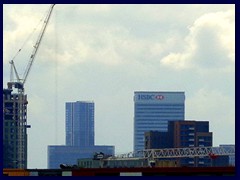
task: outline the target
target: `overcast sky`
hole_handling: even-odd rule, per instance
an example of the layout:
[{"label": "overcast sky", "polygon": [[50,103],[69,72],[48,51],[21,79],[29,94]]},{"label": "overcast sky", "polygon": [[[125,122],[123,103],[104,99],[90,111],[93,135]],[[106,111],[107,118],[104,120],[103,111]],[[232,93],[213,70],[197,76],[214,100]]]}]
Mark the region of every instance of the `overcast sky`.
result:
[{"label": "overcast sky", "polygon": [[[32,125],[28,132],[28,168],[47,168],[47,145],[65,145],[65,102],[86,101],[95,101],[95,145],[115,145],[116,153],[128,152],[133,150],[133,126],[134,106],[133,99],[134,91],[184,91],[186,96],[185,107],[185,120],[208,120],[213,134],[213,146],[235,143],[235,5],[106,5],[78,5],[56,4],[54,10],[31,71],[25,85],[26,92],[28,96],[28,124]],[[3,88],[10,79],[10,61],[38,24],[42,25],[41,20],[45,15],[51,5],[24,5],[3,5]],[[36,35],[31,36],[19,55],[14,59],[19,75],[23,74],[26,67],[39,31],[36,30]]]}]

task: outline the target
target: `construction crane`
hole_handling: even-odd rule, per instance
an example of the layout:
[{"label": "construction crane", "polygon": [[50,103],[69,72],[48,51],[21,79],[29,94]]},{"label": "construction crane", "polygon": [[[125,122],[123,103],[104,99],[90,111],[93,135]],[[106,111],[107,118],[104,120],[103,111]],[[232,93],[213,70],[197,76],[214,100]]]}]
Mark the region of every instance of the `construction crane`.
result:
[{"label": "construction crane", "polygon": [[[24,92],[24,86],[28,77],[41,43],[48,24],[55,4],[52,4],[49,9],[45,18],[41,29],[36,42],[33,48],[31,55],[24,73],[22,78],[20,78],[14,63],[14,57],[10,62],[11,67],[10,78],[10,82],[7,83],[8,89],[5,90],[5,92],[12,92],[13,88],[17,89],[17,93],[13,95],[9,99],[7,95],[6,100],[4,102],[12,104],[12,106],[5,107],[5,103],[3,105],[5,116],[9,112],[11,112],[11,118],[7,117],[4,116],[4,121],[11,121],[16,127],[16,131],[15,142],[16,140],[15,151],[18,153],[14,155],[14,162],[19,165],[15,166],[18,168],[26,168],[27,154],[27,139],[26,128],[30,128],[30,125],[27,125],[27,96]],[[21,49],[19,49],[20,53]],[[15,74],[15,78],[14,80],[14,76]]]},{"label": "construction crane", "polygon": [[[55,5],[56,4],[52,4],[50,7],[50,8],[45,19],[39,35],[35,44],[29,60],[23,76],[24,77],[20,78],[16,68],[13,60],[12,59],[9,63],[11,64],[10,81],[8,84],[8,88],[11,89],[12,89],[13,86],[19,90],[19,92],[24,92],[24,84],[25,84],[30,71],[33,63],[37,54],[39,48],[42,41],[42,39],[46,30],[46,28],[49,22],[53,9]],[[15,83],[14,77],[14,73],[16,77],[16,81]],[[19,52],[21,50],[20,48]]]},{"label": "construction crane", "polygon": [[158,159],[175,158],[182,158],[191,157],[189,158],[196,157],[209,157],[213,159],[219,156],[224,156],[235,155],[235,146],[232,146],[228,147],[195,147],[175,148],[154,149],[147,149],[136,151],[131,152],[110,157],[106,158],[109,160],[122,160],[141,159],[146,159],[150,162],[156,162],[154,161]]}]

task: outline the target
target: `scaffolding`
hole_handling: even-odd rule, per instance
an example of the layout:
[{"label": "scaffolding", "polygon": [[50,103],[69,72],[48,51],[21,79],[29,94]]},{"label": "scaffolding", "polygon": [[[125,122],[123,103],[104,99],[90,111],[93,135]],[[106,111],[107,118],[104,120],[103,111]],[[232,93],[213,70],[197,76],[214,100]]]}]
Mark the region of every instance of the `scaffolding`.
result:
[{"label": "scaffolding", "polygon": [[4,143],[4,152],[9,154],[6,154],[4,166],[12,168],[27,168],[27,135],[26,128],[28,128],[31,126],[27,125],[27,95],[26,95],[22,92],[18,90],[18,92],[14,93],[12,88],[10,89],[4,89],[3,93],[4,123],[3,137]]}]

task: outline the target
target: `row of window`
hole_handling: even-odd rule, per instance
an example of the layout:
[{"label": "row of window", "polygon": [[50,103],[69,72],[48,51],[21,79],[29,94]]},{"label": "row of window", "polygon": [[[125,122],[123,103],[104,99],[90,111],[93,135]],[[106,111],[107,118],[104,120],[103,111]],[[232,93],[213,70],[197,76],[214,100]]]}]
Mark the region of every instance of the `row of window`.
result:
[{"label": "row of window", "polygon": [[171,107],[184,107],[184,104],[179,104],[181,103],[177,104],[179,103],[170,104],[172,103],[165,104],[161,104],[157,103],[156,104],[152,103],[146,104],[140,103],[142,104],[138,103],[135,103],[135,107],[144,107],[148,106],[149,107],[157,107],[155,106],[160,107],[168,107],[166,106]]},{"label": "row of window", "polygon": [[156,121],[153,121],[149,122],[136,122],[135,127],[139,126],[143,126],[148,127],[150,125],[155,125],[155,127],[157,127],[168,124],[168,122],[166,121],[160,121],[162,122]]},{"label": "row of window", "polygon": [[139,120],[143,120],[148,121],[154,119],[152,120],[156,119],[161,120],[161,119],[166,120],[171,120],[169,121],[174,120],[182,120],[185,118],[183,116],[175,115],[177,116],[172,115],[166,116],[167,115],[164,116],[150,117],[149,116],[145,117],[134,117],[135,120],[136,118],[139,122]]},{"label": "row of window", "polygon": [[168,113],[172,113],[170,114],[175,113],[183,113],[181,114],[185,113],[181,110],[173,110],[175,111],[169,110],[165,110],[165,109],[160,111],[157,109],[154,110],[150,109],[152,110],[147,110],[147,112],[144,108],[144,110],[139,110],[135,111],[135,114],[157,114]]},{"label": "row of window", "polygon": [[150,131],[167,131],[167,126],[163,127],[165,126],[163,126],[159,128],[153,127],[146,127],[148,128],[144,127],[143,127],[136,128],[134,129],[138,131],[134,134],[137,135],[143,135],[145,132]]},{"label": "row of window", "polygon": [[173,118],[178,117],[182,117],[182,114],[178,115],[177,115],[175,112],[173,116],[173,113],[171,114],[165,115],[167,114],[163,115],[159,114],[153,115],[140,115],[136,114],[135,118],[143,118],[148,117],[146,118],[151,117],[157,118],[160,117],[172,117]]},{"label": "row of window", "polygon": [[162,112],[166,111],[175,112],[180,112],[184,113],[184,109],[180,108],[135,108],[134,112],[136,113],[139,112]]}]

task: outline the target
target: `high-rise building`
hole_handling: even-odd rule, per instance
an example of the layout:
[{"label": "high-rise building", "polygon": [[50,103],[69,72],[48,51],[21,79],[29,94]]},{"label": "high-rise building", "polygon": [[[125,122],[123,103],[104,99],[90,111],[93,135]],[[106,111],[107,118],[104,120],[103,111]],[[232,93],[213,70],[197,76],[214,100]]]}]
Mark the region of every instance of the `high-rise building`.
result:
[{"label": "high-rise building", "polygon": [[184,117],[185,107],[185,96],[184,92],[154,92],[142,91],[138,91],[134,93],[134,151],[144,149],[144,133],[148,131],[159,131],[166,132],[168,127],[168,122],[176,120],[184,120],[185,116]]},{"label": "high-rise building", "polygon": [[3,89],[3,168],[27,168],[27,128],[31,128],[27,123],[27,95],[20,93],[14,93],[12,87],[7,89]]},{"label": "high-rise building", "polygon": [[69,146],[82,146],[80,147],[94,146],[94,103],[92,102],[78,101],[76,102],[67,102],[66,105],[66,122],[65,126],[66,130],[66,145]]},{"label": "high-rise building", "polygon": [[53,145],[48,146],[48,168],[53,169],[60,168],[60,164],[77,164],[77,159],[82,158],[92,158],[96,152],[101,152],[107,155],[114,155],[115,151],[115,146],[107,146],[95,145],[94,140],[94,102],[82,101],[78,101],[76,102],[66,102],[66,119],[65,123],[66,137],[66,146],[59,145],[51,146]]}]

